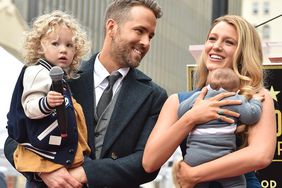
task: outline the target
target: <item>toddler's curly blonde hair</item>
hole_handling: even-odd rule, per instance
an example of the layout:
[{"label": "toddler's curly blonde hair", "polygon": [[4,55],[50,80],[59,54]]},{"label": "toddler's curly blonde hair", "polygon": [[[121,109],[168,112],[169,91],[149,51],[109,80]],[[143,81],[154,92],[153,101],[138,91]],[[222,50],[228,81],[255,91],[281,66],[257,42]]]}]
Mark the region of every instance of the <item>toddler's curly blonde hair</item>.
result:
[{"label": "toddler's curly blonde hair", "polygon": [[86,32],[82,28],[76,19],[70,15],[64,12],[57,10],[50,13],[42,15],[36,18],[33,23],[31,30],[26,33],[24,43],[24,59],[27,66],[36,64],[40,58],[44,58],[44,54],[40,52],[42,52],[42,46],[41,42],[44,37],[54,31],[57,26],[63,25],[70,29],[73,33],[73,41],[75,48],[75,53],[74,58],[68,70],[65,70],[68,75],[71,79],[77,72],[78,67],[83,57],[86,55],[90,48],[90,42],[88,41]]}]

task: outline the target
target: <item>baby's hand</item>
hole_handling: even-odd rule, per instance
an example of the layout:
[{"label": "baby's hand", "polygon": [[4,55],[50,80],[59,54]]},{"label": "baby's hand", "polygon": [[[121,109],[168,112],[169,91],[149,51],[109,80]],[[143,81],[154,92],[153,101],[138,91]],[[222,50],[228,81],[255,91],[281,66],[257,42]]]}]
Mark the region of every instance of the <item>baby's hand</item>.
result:
[{"label": "baby's hand", "polygon": [[49,91],[47,95],[47,102],[50,107],[53,108],[62,104],[64,100],[64,96],[61,93],[53,91]]},{"label": "baby's hand", "polygon": [[235,134],[244,133],[242,132],[246,131],[247,126],[244,124],[240,124],[242,125],[239,125],[236,127]]},{"label": "baby's hand", "polygon": [[259,100],[259,101],[263,102],[265,98],[264,94],[254,94],[253,97],[253,99]]}]

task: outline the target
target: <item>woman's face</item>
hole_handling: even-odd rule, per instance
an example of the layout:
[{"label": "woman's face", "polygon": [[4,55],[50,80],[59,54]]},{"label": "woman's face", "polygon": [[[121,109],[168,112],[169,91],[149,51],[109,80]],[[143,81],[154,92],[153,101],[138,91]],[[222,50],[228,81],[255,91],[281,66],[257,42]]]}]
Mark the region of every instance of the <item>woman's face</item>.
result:
[{"label": "woman's face", "polygon": [[208,36],[208,38],[205,44],[204,50],[205,50],[204,56],[206,64],[207,69],[210,71],[214,70],[218,68],[232,68],[232,63],[235,52],[237,48],[238,40],[238,36],[236,31],[234,27],[231,25],[225,22],[219,22],[219,23],[215,25]]}]

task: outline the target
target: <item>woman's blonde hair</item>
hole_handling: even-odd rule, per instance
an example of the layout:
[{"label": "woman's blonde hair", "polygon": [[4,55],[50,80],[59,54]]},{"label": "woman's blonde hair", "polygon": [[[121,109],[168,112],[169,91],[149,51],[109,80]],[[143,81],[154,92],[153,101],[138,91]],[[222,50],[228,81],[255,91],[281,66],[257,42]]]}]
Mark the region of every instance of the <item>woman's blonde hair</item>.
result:
[{"label": "woman's blonde hair", "polygon": [[75,53],[74,58],[68,70],[66,70],[69,77],[73,77],[76,73],[79,65],[83,57],[86,55],[90,48],[90,42],[88,42],[87,35],[80,25],[77,20],[70,15],[61,11],[57,10],[47,14],[41,15],[34,20],[31,30],[28,32],[26,34],[24,42],[24,59],[27,65],[35,65],[40,58],[44,58],[44,54],[41,53],[42,51],[41,41],[45,36],[54,31],[57,26],[63,25],[69,28],[73,33],[73,40],[75,48]]},{"label": "woman's blonde hair", "polygon": [[[259,91],[263,86],[263,74],[262,65],[263,57],[260,37],[254,27],[244,19],[242,17],[235,15],[225,15],[214,20],[213,24],[208,34],[209,35],[214,26],[221,22],[226,22],[234,27],[238,35],[238,45],[233,58],[232,68],[237,75],[240,79],[240,93],[248,98],[251,98],[253,94]],[[206,83],[208,74],[208,70],[205,63],[204,50],[203,50],[200,58],[198,64],[196,72],[196,79],[195,86],[198,88],[202,88]]]}]

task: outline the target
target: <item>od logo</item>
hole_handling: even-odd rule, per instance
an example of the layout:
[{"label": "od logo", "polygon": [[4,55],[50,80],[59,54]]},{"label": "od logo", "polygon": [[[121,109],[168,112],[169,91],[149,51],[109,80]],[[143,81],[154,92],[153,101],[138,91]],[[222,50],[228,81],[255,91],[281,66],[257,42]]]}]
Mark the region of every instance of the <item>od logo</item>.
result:
[{"label": "od logo", "polygon": [[277,186],[277,182],[274,180],[268,180],[270,181],[266,180],[263,180],[261,183],[262,188],[276,188]]}]

